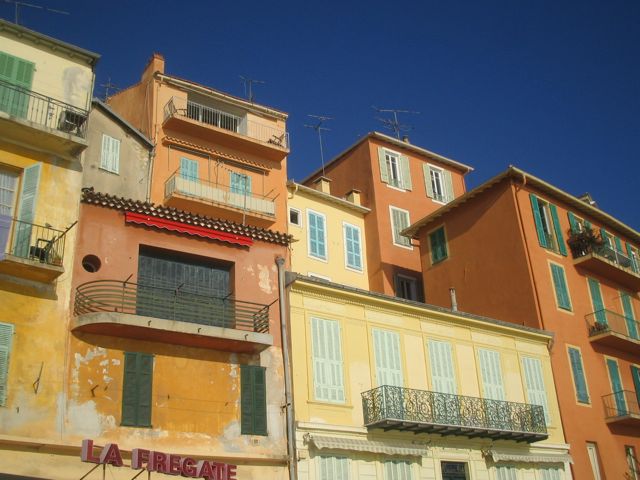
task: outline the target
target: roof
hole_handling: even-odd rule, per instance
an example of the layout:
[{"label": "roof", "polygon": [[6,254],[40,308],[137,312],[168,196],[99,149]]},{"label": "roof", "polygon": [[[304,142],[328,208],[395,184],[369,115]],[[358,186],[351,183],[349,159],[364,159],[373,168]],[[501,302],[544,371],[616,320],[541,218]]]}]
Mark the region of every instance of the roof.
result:
[{"label": "roof", "polygon": [[132,125],[126,120],[116,112],[108,105],[102,101],[97,98],[93,98],[92,103],[95,107],[97,107],[131,133],[138,137],[141,141],[145,143],[152,149],[154,145],[153,142]]},{"label": "roof", "polygon": [[333,203],[341,207],[353,210],[359,213],[365,214],[371,211],[369,208],[359,205],[357,205],[349,201],[324,192],[322,192],[313,188],[302,185],[290,180],[287,182],[287,186],[293,188],[309,195],[328,202]]},{"label": "roof", "polygon": [[435,211],[431,214],[419,220],[404,230],[402,234],[414,238],[422,227],[444,216],[485,191],[491,189],[505,179],[516,179],[524,185],[531,186],[545,193],[551,197],[560,200],[577,211],[596,220],[603,225],[609,226],[616,231],[622,233],[635,242],[640,244],[640,233],[594,206],[514,166],[510,165],[508,169]]},{"label": "roof", "polygon": [[212,218],[195,214],[177,209],[131,199],[94,191],[93,187],[82,189],[81,202],[121,211],[133,212],[182,223],[211,229],[236,235],[242,235],[257,240],[287,246],[292,240],[292,236],[288,234],[248,225],[243,225],[229,220]]},{"label": "roof", "polygon": [[8,32],[17,37],[25,38],[35,43],[42,43],[54,48],[56,50],[63,50],[69,55],[79,57],[92,66],[95,67],[101,55],[65,42],[7,21],[0,18],[0,32]]},{"label": "roof", "polygon": [[[466,173],[473,171],[472,167],[443,156],[412,144],[395,138],[379,132],[374,131],[368,133],[324,165],[324,171],[332,164],[338,161],[348,153],[353,150],[361,144],[370,139],[375,139],[392,145],[397,148],[407,150],[413,153],[431,158],[444,164]],[[323,168],[321,167],[305,178],[301,183],[306,183],[322,172]]]}]

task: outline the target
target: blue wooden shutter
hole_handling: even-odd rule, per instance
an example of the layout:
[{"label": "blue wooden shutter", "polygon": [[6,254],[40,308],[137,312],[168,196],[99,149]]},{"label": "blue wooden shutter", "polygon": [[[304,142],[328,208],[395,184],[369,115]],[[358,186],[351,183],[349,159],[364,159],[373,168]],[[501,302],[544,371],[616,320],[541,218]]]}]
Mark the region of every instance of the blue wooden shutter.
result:
[{"label": "blue wooden shutter", "polygon": [[254,435],[267,435],[266,387],[265,374],[267,368],[259,366],[241,365],[241,434],[245,435],[249,434]]},{"label": "blue wooden shutter", "polygon": [[378,156],[381,178],[382,183],[389,183],[389,174],[387,165],[386,160],[386,154],[384,148],[378,146]]},{"label": "blue wooden shutter", "polygon": [[589,398],[583,366],[580,351],[577,349],[570,347],[568,350],[576,392],[578,402],[583,403],[589,403]]},{"label": "blue wooden shutter", "polygon": [[627,411],[626,403],[624,395],[622,383],[617,362],[613,359],[607,358],[606,361],[607,366],[611,383],[612,392],[616,403],[617,415],[625,415]]},{"label": "blue wooden shutter", "polygon": [[548,240],[544,230],[543,223],[540,213],[538,199],[534,194],[530,194],[530,200],[532,205],[532,209],[539,243],[542,247],[546,248],[550,248]]},{"label": "blue wooden shutter", "polygon": [[8,387],[9,360],[13,338],[14,330],[14,324],[0,323],[0,406],[6,406]]},{"label": "blue wooden shutter", "polygon": [[559,308],[562,308],[567,310],[571,310],[571,304],[568,289],[564,272],[564,269],[560,266],[555,264],[551,264],[552,275],[556,296],[557,303]]},{"label": "blue wooden shutter", "polygon": [[376,368],[376,374],[378,386],[387,385],[403,387],[403,376],[400,351],[400,339],[397,333],[385,330],[377,329],[373,329],[373,334],[374,352]]},{"label": "blue wooden shutter", "polygon": [[633,310],[630,297],[628,293],[624,292],[620,292],[620,296],[623,308],[625,320],[627,328],[628,334],[631,338],[635,339],[639,339],[638,333],[638,329]]},{"label": "blue wooden shutter", "polygon": [[345,233],[345,242],[347,266],[358,270],[362,270],[361,248],[360,239],[360,231],[357,227],[349,225],[344,225]]},{"label": "blue wooden shutter", "polygon": [[638,406],[640,409],[640,370],[639,366],[631,365],[631,373],[636,393],[636,397],[638,402]]},{"label": "blue wooden shutter", "polygon": [[574,214],[570,211],[567,212],[571,233],[577,233],[580,231],[579,224]]},{"label": "blue wooden shutter", "polygon": [[556,206],[553,204],[549,204],[549,207],[551,214],[553,226],[555,232],[559,250],[563,256],[567,256],[567,250],[559,220]]},{"label": "blue wooden shutter", "polygon": [[188,180],[198,180],[199,176],[198,175],[198,162],[194,160],[182,157],[180,161],[180,176]]},{"label": "blue wooden shutter", "polygon": [[318,214],[309,211],[308,216],[309,242],[309,247],[311,255],[315,256],[322,259],[326,258],[326,247],[325,232],[324,217]]},{"label": "blue wooden shutter", "polygon": [[606,325],[607,325],[607,316],[604,305],[601,293],[600,285],[598,281],[592,278],[588,278],[588,282],[591,295],[592,305],[595,313],[595,317],[597,321]]},{"label": "blue wooden shutter", "polygon": [[550,424],[550,416],[548,406],[546,389],[544,383],[542,369],[542,365],[539,359],[528,357],[523,357],[522,361],[528,400],[530,404],[537,405],[541,405],[543,408],[546,426]]},{"label": "blue wooden shutter", "polygon": [[429,340],[429,356],[432,376],[433,388],[436,392],[452,394],[457,394],[457,388],[451,346],[448,342],[433,340]]},{"label": "blue wooden shutter", "polygon": [[28,257],[31,243],[32,224],[34,223],[36,206],[37,194],[39,183],[41,168],[40,163],[24,168],[18,213],[18,222],[16,226],[14,247],[13,251],[14,255],[25,258]]},{"label": "blue wooden shutter", "polygon": [[496,400],[505,400],[505,395],[502,376],[499,353],[495,351],[483,349],[479,349],[478,352],[482,380],[483,384],[484,398]]}]

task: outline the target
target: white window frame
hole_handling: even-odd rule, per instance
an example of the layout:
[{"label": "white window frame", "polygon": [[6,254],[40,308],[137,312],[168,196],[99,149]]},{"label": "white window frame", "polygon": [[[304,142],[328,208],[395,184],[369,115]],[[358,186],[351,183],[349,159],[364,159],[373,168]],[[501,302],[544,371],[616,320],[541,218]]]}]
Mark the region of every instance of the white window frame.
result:
[{"label": "white window frame", "polygon": [[586,447],[590,463],[595,480],[602,480],[601,472],[601,468],[599,463],[597,443],[593,442],[586,442]]},{"label": "white window frame", "polygon": [[328,281],[331,281],[331,278],[327,276],[315,273],[309,271],[307,274],[309,277],[316,278]]},{"label": "white window frame", "polygon": [[13,217],[15,214],[16,207],[16,203],[18,196],[18,192],[20,181],[20,173],[12,169],[4,168],[4,166],[0,165],[0,173],[8,178],[12,179],[13,185],[5,187],[2,189],[11,193],[11,197],[10,204],[3,204],[1,205],[10,209],[9,214],[6,216]]},{"label": "white window frame", "polygon": [[[326,215],[320,212],[311,209],[307,209],[307,245],[308,257],[313,259],[327,263],[329,258],[329,247],[327,239],[328,236],[327,227]],[[324,227],[324,236],[325,256],[323,257],[314,254],[311,250],[311,231],[309,217],[311,214],[319,216],[323,219]]]},{"label": "white window frame", "polygon": [[[300,209],[292,207],[289,207],[289,215],[288,222],[290,225],[294,225],[299,227],[303,227],[303,221],[302,217],[303,217],[302,213],[303,213]],[[291,212],[297,212],[298,216],[298,223],[292,222],[291,219]]]},{"label": "white window frame", "polygon": [[[400,156],[401,157],[400,153],[385,148],[384,151],[385,159],[385,163],[389,180],[388,187],[396,189],[402,191],[407,191],[403,187],[404,183],[403,182],[401,162]],[[394,178],[392,174],[394,170],[394,165],[395,167],[396,178]]]},{"label": "white window frame", "polygon": [[[354,272],[363,273],[364,269],[364,261],[362,243],[362,229],[358,226],[347,222],[343,222],[343,231],[344,253],[345,268]],[[353,266],[349,265],[348,259],[347,238],[347,228],[353,228],[358,232],[359,246],[360,267]]]},{"label": "white window frame", "polygon": [[[103,133],[102,138],[101,150],[100,159],[100,169],[115,174],[119,175],[119,168],[120,152],[121,140],[111,136]],[[113,142],[117,142],[117,156],[111,151],[111,158],[105,158],[105,142],[108,138],[109,143]]]},{"label": "white window frame", "polygon": [[[389,210],[391,227],[392,239],[393,245],[409,250],[413,250],[412,240],[408,237],[407,239],[409,243],[408,245],[400,244],[396,242],[396,238],[395,232],[396,230],[393,215],[393,210],[407,214],[406,215],[407,221],[407,227],[411,225],[410,214],[408,210],[403,209],[390,205]],[[398,232],[398,237],[401,237],[400,232]]]},{"label": "white window frame", "polygon": [[[446,204],[446,189],[444,179],[444,169],[440,167],[428,164],[430,174],[430,178],[433,194],[432,201],[444,205]],[[440,193],[438,195],[436,192],[436,182],[434,178],[434,174],[438,175],[437,181],[439,188]]]}]

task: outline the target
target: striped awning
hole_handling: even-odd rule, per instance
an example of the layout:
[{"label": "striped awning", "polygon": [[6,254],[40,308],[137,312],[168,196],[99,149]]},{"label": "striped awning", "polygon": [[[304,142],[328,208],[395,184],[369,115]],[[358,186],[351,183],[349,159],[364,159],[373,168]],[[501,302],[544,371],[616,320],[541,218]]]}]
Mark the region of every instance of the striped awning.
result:
[{"label": "striped awning", "polygon": [[491,457],[494,462],[511,462],[534,463],[566,463],[564,462],[574,463],[570,454],[551,454],[521,453],[517,454],[513,453],[506,453],[490,450],[485,455]]},{"label": "striped awning", "polygon": [[394,456],[409,456],[420,457],[427,454],[427,449],[426,445],[418,445],[407,443],[390,442],[348,438],[332,437],[308,434],[305,437],[306,442],[319,450],[325,449],[332,450],[340,450],[366,452],[384,454]]}]

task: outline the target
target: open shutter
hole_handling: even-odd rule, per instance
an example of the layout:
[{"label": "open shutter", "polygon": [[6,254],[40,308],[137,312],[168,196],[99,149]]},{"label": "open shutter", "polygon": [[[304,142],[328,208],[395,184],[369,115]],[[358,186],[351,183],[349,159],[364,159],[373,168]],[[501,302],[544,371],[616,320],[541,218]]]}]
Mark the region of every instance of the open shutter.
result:
[{"label": "open shutter", "polygon": [[592,301],[592,305],[595,313],[596,320],[601,323],[607,325],[607,317],[606,313],[604,309],[604,305],[601,293],[600,285],[598,281],[592,278],[588,278],[588,282]]},{"label": "open shutter", "polygon": [[403,387],[403,379],[400,352],[400,342],[398,333],[377,329],[373,329],[374,352],[375,358],[377,382],[379,386],[387,385]]},{"label": "open shutter", "polygon": [[629,243],[626,243],[626,248],[627,254],[630,260],[632,269],[635,273],[639,273],[640,269],[639,270],[638,259],[632,247]]},{"label": "open shutter", "polygon": [[578,233],[580,229],[579,224],[574,214],[570,211],[567,212],[569,222],[570,224],[571,233]]},{"label": "open shutter", "polygon": [[383,147],[378,147],[378,155],[381,178],[382,183],[389,183],[389,174],[385,155],[385,151]]},{"label": "open shutter", "polygon": [[22,183],[22,187],[20,197],[20,202],[18,212],[18,220],[23,223],[18,223],[15,230],[14,255],[24,258],[28,256],[31,243],[31,237],[32,227],[35,217],[36,202],[41,168],[40,163],[24,168]]},{"label": "open shutter", "polygon": [[557,207],[553,204],[549,204],[549,208],[551,212],[551,215],[553,224],[560,253],[564,256],[567,256],[567,250],[559,220],[557,211]]},{"label": "open shutter", "polygon": [[445,203],[451,202],[454,198],[453,184],[451,172],[447,170],[442,170],[444,186]]},{"label": "open shutter", "polygon": [[530,194],[530,200],[532,205],[532,209],[539,243],[542,247],[546,248],[550,248],[547,237],[545,234],[543,226],[543,221],[540,214],[538,199],[534,194]]},{"label": "open shutter", "polygon": [[547,396],[542,373],[542,366],[539,359],[528,357],[523,357],[522,361],[528,400],[530,404],[536,405],[540,405],[543,407],[546,425],[550,425],[550,418],[547,399]]},{"label": "open shutter", "polygon": [[103,134],[102,139],[101,159],[101,163],[100,168],[107,170],[111,170],[111,152],[110,154],[111,145],[110,136]]},{"label": "open shutter", "polygon": [[607,231],[603,228],[601,228],[600,231],[601,237],[605,245],[608,246],[613,247],[610,237]]},{"label": "open shutter", "polygon": [[409,157],[402,155],[399,158],[400,166],[402,174],[402,188],[408,190],[412,190],[412,183],[409,164]]},{"label": "open shutter", "polygon": [[636,396],[638,403],[638,407],[640,407],[640,368],[634,365],[631,365],[631,372],[635,390],[636,392]]},{"label": "open shutter", "polygon": [[433,198],[434,197],[433,186],[431,181],[431,177],[430,168],[428,164],[425,163],[421,166],[423,166],[423,172],[426,191],[429,198]]},{"label": "open shutter", "polygon": [[609,373],[612,391],[616,403],[617,415],[623,415],[627,413],[626,403],[624,395],[622,383],[617,362],[607,357],[606,362]]},{"label": "open shutter", "polygon": [[573,377],[576,390],[577,400],[582,403],[589,403],[589,399],[583,367],[580,351],[574,348],[568,348]]},{"label": "open shutter", "polygon": [[621,253],[625,253],[624,252],[620,238],[616,236],[614,236],[614,242],[616,250]]},{"label": "open shutter", "polygon": [[628,333],[629,336],[634,339],[638,339],[638,329],[633,310],[630,295],[626,292],[620,292],[620,296],[623,308],[624,315]]},{"label": "open shutter", "polygon": [[0,406],[6,406],[8,387],[8,381],[9,359],[13,338],[14,330],[14,325],[5,323],[0,323]]},{"label": "open shutter", "polygon": [[505,396],[500,363],[500,356],[498,352],[484,349],[478,349],[479,357],[484,390],[484,397],[495,400],[504,400]]},{"label": "open shutter", "polygon": [[447,342],[433,340],[429,340],[429,357],[430,359],[433,388],[436,392],[452,394],[457,394],[457,389],[452,356],[451,345]]}]

